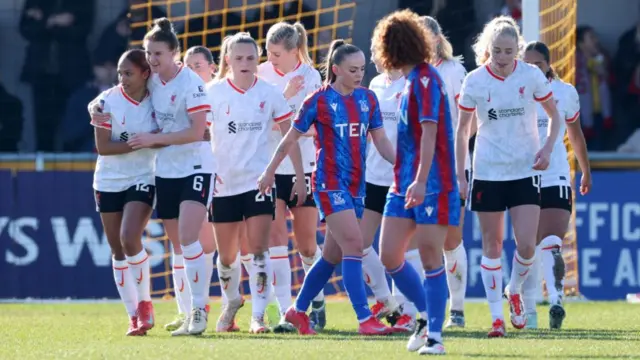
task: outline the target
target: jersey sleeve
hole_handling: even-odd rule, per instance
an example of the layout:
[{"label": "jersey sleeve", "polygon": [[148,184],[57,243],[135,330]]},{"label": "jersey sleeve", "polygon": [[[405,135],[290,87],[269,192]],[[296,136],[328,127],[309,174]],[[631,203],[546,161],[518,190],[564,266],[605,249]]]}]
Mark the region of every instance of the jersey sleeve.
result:
[{"label": "jersey sleeve", "polygon": [[470,76],[466,76],[463,81],[461,86],[460,93],[458,100],[458,108],[463,111],[470,112],[475,111],[477,103],[475,97],[474,99],[473,92],[472,79]]},{"label": "jersey sleeve", "polygon": [[422,75],[419,79],[413,81],[413,87],[418,107],[419,122],[436,122],[440,121],[439,116],[439,110],[443,96],[443,92],[439,85],[440,83],[435,76]]},{"label": "jersey sleeve", "polygon": [[376,94],[372,91],[368,91],[369,102],[372,109],[369,121],[368,131],[370,132],[378,129],[383,128],[383,120],[379,102]]},{"label": "jersey sleeve", "polygon": [[565,116],[565,120],[567,123],[571,123],[575,122],[578,118],[580,114],[580,103],[579,96],[575,88],[571,85],[567,85],[567,95],[563,105]]},{"label": "jersey sleeve", "polygon": [[320,74],[316,69],[312,68],[310,69],[310,73],[308,76],[307,93],[312,93],[319,89],[322,85],[322,80]]},{"label": "jersey sleeve", "polygon": [[534,99],[538,102],[542,102],[546,101],[552,97],[552,93],[549,81],[542,72],[536,69],[534,77],[534,89],[533,93]]},{"label": "jersey sleeve", "polygon": [[[89,103],[89,110],[91,113],[91,109],[95,103],[99,104],[102,111],[102,113],[110,113],[112,110],[109,100],[109,95],[112,89],[108,89],[99,94],[96,98]],[[97,123],[91,122],[92,126],[100,128],[111,129],[112,127],[112,120],[111,118],[105,122],[101,123]]]},{"label": "jersey sleeve", "polygon": [[186,91],[186,105],[188,114],[193,114],[198,112],[207,111],[207,112],[211,110],[211,107],[208,101],[207,93],[205,89],[205,85],[203,81],[199,78],[192,78]]},{"label": "jersey sleeve", "polygon": [[279,123],[290,119],[293,114],[291,108],[281,92],[277,91],[274,86],[274,91],[272,91],[273,107],[273,112],[272,116],[275,123]]},{"label": "jersey sleeve", "polygon": [[313,124],[316,120],[317,114],[317,96],[315,92],[306,98],[303,102],[292,124],[293,128],[302,133],[307,133]]},{"label": "jersey sleeve", "polygon": [[460,63],[456,62],[455,65],[451,81],[454,98],[458,103],[460,95],[463,82],[467,74],[466,70]]}]

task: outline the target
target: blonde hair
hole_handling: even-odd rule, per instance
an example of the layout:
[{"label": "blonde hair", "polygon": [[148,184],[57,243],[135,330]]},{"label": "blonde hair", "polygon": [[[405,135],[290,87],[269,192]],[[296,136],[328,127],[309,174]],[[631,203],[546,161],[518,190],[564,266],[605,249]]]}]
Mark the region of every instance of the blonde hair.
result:
[{"label": "blonde hair", "polygon": [[233,35],[225,37],[222,42],[219,62],[220,66],[215,78],[217,80],[223,79],[226,76],[230,69],[229,65],[226,60],[226,57],[231,50],[234,45],[241,43],[247,44],[251,44],[255,47],[258,57],[261,56],[261,49],[258,45],[256,41],[252,38],[250,34],[246,32],[240,32]]},{"label": "blonde hair", "polygon": [[463,61],[463,56],[453,56],[453,47],[449,40],[443,33],[442,29],[440,25],[434,17],[428,16],[423,16],[419,18],[424,22],[426,27],[430,30],[435,39],[438,43],[436,50],[436,54],[438,58],[449,61],[454,60],[461,62]]},{"label": "blonde hair", "polygon": [[287,51],[291,51],[293,49],[298,49],[298,59],[299,61],[308,65],[313,65],[313,62],[309,54],[307,32],[303,25],[299,21],[292,25],[285,22],[279,22],[270,27],[267,33],[266,38],[267,43],[276,44],[282,44]]},{"label": "blonde hair", "polygon": [[505,35],[513,37],[517,43],[517,54],[519,54],[524,47],[525,43],[520,33],[519,27],[513,18],[508,16],[500,16],[493,19],[485,25],[482,32],[478,36],[472,46],[474,52],[477,65],[485,64],[490,59],[490,52],[489,52],[491,45],[496,38],[501,35]]}]

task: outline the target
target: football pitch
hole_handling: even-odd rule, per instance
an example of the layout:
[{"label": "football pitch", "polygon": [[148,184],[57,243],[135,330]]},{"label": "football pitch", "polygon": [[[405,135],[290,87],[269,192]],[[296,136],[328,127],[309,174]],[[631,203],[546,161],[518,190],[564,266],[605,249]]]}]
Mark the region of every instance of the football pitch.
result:
[{"label": "football pitch", "polygon": [[[330,302],[327,309],[328,325],[325,331],[314,337],[303,337],[296,335],[251,335],[246,333],[251,310],[248,302],[239,314],[238,323],[243,332],[232,334],[217,334],[213,332],[219,311],[217,304],[212,307],[208,330],[203,336],[173,338],[162,328],[163,324],[171,320],[176,310],[176,303],[160,301],[155,303],[156,325],[145,337],[125,337],[127,318],[122,304],[114,303],[2,304],[0,318],[1,340],[0,359],[136,359],[229,359],[275,360],[294,359],[298,360],[321,359],[412,359],[420,356],[405,350],[407,335],[400,334],[384,337],[363,337],[357,335],[355,317],[348,301]],[[509,324],[506,339],[487,339],[486,335],[490,321],[487,305],[482,303],[467,304],[465,312],[467,323],[466,329],[445,331],[446,358],[539,359],[609,359],[640,358],[640,306],[619,302],[599,303],[591,302],[566,304],[568,316],[561,331],[539,330],[515,330]],[[539,306],[538,322],[542,328],[548,325],[547,307]]]}]

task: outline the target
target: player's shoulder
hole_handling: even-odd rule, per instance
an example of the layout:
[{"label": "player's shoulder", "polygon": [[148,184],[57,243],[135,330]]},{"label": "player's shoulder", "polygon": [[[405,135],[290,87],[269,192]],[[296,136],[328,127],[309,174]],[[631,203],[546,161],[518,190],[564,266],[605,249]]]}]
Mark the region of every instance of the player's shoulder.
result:
[{"label": "player's shoulder", "polygon": [[121,95],[121,89],[120,85],[117,85],[105,90],[100,93],[100,98],[105,99],[105,100],[114,98],[122,96]]},{"label": "player's shoulder", "polygon": [[383,88],[387,82],[387,76],[384,74],[377,74],[370,82],[369,87],[370,89],[377,88]]},{"label": "player's shoulder", "polygon": [[266,80],[269,80],[273,78],[276,74],[273,66],[271,62],[269,60],[258,65],[257,70],[257,75],[262,78]]},{"label": "player's shoulder", "polygon": [[306,79],[319,80],[321,80],[321,76],[319,71],[313,66],[310,64],[305,63],[301,63],[301,64],[296,71],[300,74]]},{"label": "player's shoulder", "polygon": [[577,91],[575,87],[571,84],[564,81],[556,77],[551,83],[551,87],[555,97],[578,97]]},{"label": "player's shoulder", "polygon": [[525,75],[526,76],[530,76],[537,77],[541,75],[545,76],[544,75],[538,66],[531,64],[525,62],[521,60],[516,60],[517,62],[517,67],[520,73]]},{"label": "player's shoulder", "polygon": [[446,61],[447,63],[452,72],[464,74],[468,73],[462,62],[462,58],[460,57],[454,57]]}]

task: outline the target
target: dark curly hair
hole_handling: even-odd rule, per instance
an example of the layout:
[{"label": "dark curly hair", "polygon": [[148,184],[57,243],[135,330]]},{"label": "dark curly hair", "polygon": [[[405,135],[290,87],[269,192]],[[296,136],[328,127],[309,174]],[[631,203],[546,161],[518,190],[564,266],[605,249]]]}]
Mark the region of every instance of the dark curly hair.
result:
[{"label": "dark curly hair", "polygon": [[431,61],[435,50],[434,38],[432,34],[417,14],[410,10],[405,10],[397,11],[383,18],[377,25],[374,31],[372,42],[372,49],[383,68],[387,70],[400,69],[406,66],[412,66],[421,63]]}]

